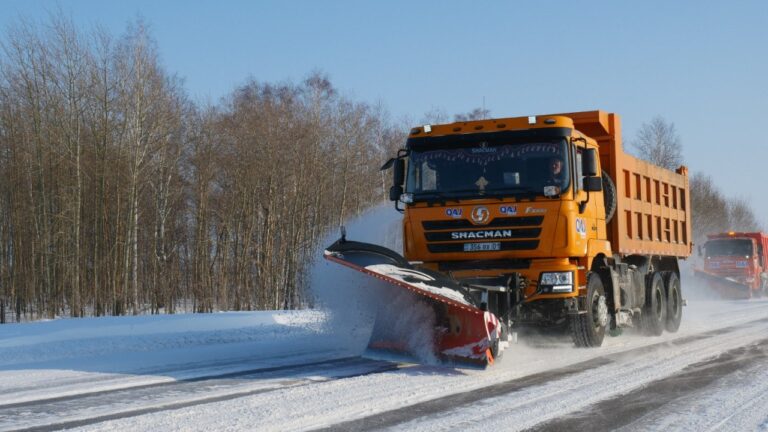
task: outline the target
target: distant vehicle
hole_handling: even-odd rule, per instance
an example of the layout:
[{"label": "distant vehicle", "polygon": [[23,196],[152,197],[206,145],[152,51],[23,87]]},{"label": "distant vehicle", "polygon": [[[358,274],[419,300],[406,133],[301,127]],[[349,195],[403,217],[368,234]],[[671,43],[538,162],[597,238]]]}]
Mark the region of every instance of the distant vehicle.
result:
[{"label": "distant vehicle", "polygon": [[[434,335],[438,357],[483,363],[492,363],[514,328],[536,326],[569,332],[577,347],[600,347],[607,329],[638,326],[650,335],[678,331],[683,306],[678,259],[690,256],[692,244],[688,169],[681,167],[674,172],[633,157],[622,150],[619,115],[602,111],[581,112],[471,121],[412,128],[405,147],[381,169],[394,168],[394,182],[389,197],[403,213],[404,256],[380,246],[341,239],[327,248],[325,257],[415,293],[432,307],[437,320]],[[403,341],[372,341],[370,346],[399,347]]]},{"label": "distant vehicle", "polygon": [[703,259],[703,267],[694,269],[696,278],[718,292],[723,296],[729,298],[748,298],[768,295],[768,257],[766,253],[768,249],[768,234],[760,232],[731,232],[710,234],[706,243],[698,247],[698,253]]}]

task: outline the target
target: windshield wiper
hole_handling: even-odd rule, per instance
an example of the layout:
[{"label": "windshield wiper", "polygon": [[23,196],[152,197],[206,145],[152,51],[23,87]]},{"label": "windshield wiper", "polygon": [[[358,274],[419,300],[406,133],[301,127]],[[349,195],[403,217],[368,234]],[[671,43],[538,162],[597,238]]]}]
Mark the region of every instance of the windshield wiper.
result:
[{"label": "windshield wiper", "polygon": [[425,192],[414,194],[414,201],[440,202],[490,198],[502,200],[507,197],[533,199],[541,193],[526,187],[517,187],[515,188],[508,188],[481,192],[475,189],[460,190],[443,192]]},{"label": "windshield wiper", "polygon": [[541,193],[531,188],[525,187],[517,187],[515,188],[508,188],[490,191],[485,193],[483,196],[495,198],[499,199],[503,199],[509,197],[520,199],[520,198],[533,199]]}]

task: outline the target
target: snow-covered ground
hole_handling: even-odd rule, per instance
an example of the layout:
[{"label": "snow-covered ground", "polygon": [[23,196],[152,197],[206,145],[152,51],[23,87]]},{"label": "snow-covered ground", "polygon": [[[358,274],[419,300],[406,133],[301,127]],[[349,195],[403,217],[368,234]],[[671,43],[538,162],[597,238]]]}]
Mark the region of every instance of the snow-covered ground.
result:
[{"label": "snow-covered ground", "polygon": [[[567,337],[523,335],[493,367],[482,370],[413,363],[395,359],[372,358],[363,351],[371,334],[376,305],[397,303],[387,286],[375,286],[357,272],[320,261],[313,282],[323,309],[297,312],[248,312],[189,315],[70,319],[0,326],[0,430],[207,430],[422,430],[687,430],[768,430],[768,300],[730,301],[712,300],[682,279],[688,302],[679,332],[654,338],[627,333],[607,339],[600,349],[575,349]],[[415,312],[401,306],[393,315],[401,331],[420,330]],[[374,219],[379,233],[398,217],[379,210]],[[367,238],[351,225],[348,237],[392,245],[387,239]]]},{"label": "snow-covered ground", "polygon": [[[360,430],[387,428],[401,430],[485,430],[490,423],[503,430],[538,428],[554,430],[570,425],[592,426],[593,430],[624,428],[631,430],[768,430],[768,301],[728,302],[703,300],[689,302],[680,332],[653,338],[627,334],[610,339],[599,349],[574,349],[566,338],[530,338],[510,347],[500,362],[486,370],[463,369],[361,358],[370,328],[329,328],[334,321],[327,313],[315,311],[231,313],[66,320],[0,326],[0,430],[55,430],[67,427],[98,430],[306,430],[321,428]],[[609,413],[622,411],[623,401],[638,409],[619,419]],[[591,419],[611,419],[607,425]]]}]

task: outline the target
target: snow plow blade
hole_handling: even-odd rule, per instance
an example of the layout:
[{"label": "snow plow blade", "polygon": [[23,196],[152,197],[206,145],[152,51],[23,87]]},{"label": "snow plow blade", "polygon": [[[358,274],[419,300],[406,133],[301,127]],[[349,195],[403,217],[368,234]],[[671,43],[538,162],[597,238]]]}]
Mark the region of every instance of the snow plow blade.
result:
[{"label": "snow plow blade", "polygon": [[[443,362],[465,363],[484,367],[493,363],[500,352],[501,325],[495,315],[480,308],[479,301],[463,286],[441,273],[414,269],[404,257],[389,249],[377,245],[345,240],[344,237],[325,249],[325,258],[386,282],[392,289],[405,289],[416,295],[419,300],[431,306],[435,312],[436,323],[433,335],[435,356]],[[398,351],[408,354],[405,341],[377,339],[375,335],[369,342],[369,349],[378,350]]]},{"label": "snow plow blade", "polygon": [[694,269],[694,275],[697,283],[706,286],[718,294],[725,299],[749,299],[752,295],[752,289],[747,285],[726,277],[713,274],[701,269]]}]

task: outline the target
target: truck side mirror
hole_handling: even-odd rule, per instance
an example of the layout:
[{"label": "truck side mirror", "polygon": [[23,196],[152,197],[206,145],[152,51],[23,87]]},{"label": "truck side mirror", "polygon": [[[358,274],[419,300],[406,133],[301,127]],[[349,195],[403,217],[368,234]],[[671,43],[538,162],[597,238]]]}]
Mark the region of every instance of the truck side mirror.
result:
[{"label": "truck side mirror", "polygon": [[585,191],[592,192],[597,192],[602,191],[602,177],[597,177],[592,176],[584,178],[583,187]]},{"label": "truck side mirror", "polygon": [[405,176],[405,161],[399,158],[394,160],[393,179],[393,185],[398,186],[402,186],[404,182]]},{"label": "truck side mirror", "polygon": [[386,170],[393,167],[393,184],[389,191],[389,200],[397,202],[400,198],[400,197],[404,192],[403,186],[405,175],[405,161],[401,158],[390,158],[381,168],[381,170]]},{"label": "truck side mirror", "polygon": [[392,185],[389,191],[389,199],[396,202],[399,200],[404,191],[402,186],[400,185]]},{"label": "truck side mirror", "polygon": [[582,156],[582,174],[586,177],[593,177],[598,175],[597,160],[598,157],[596,149],[586,149]]},{"label": "truck side mirror", "polygon": [[587,192],[587,196],[586,200],[579,202],[579,214],[583,213],[585,210],[590,197],[588,192],[597,192],[602,191],[602,178],[598,177],[597,160],[598,157],[596,149],[584,149],[581,160],[582,165],[583,185],[583,189]]},{"label": "truck side mirror", "polygon": [[398,211],[403,212],[403,209],[399,207],[400,198],[404,193],[404,189],[403,185],[405,180],[405,162],[404,158],[408,155],[408,149],[399,149],[397,157],[389,159],[381,168],[382,171],[393,167],[393,184],[390,188],[389,193],[389,199],[395,202],[395,207]]}]

